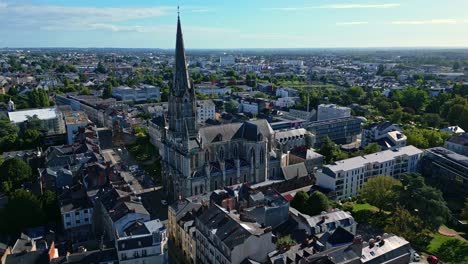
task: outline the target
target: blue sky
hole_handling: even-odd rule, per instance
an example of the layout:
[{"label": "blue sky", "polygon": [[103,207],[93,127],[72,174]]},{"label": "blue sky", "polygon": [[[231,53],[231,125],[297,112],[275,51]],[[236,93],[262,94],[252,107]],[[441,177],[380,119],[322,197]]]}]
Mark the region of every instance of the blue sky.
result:
[{"label": "blue sky", "polygon": [[0,0],[0,47],[119,47],[142,48],[174,48],[177,4],[180,4],[182,25],[187,48],[321,48],[352,47],[468,47],[468,0],[207,0],[69,0]]}]

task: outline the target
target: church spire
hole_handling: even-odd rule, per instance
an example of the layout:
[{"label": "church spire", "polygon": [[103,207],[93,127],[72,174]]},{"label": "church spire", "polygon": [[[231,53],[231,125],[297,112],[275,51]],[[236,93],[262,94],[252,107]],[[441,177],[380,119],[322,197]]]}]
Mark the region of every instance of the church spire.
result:
[{"label": "church spire", "polygon": [[175,62],[174,86],[174,90],[177,95],[181,95],[184,91],[191,88],[189,78],[186,61],[183,37],[180,20],[179,10],[178,12],[177,33],[176,39]]}]

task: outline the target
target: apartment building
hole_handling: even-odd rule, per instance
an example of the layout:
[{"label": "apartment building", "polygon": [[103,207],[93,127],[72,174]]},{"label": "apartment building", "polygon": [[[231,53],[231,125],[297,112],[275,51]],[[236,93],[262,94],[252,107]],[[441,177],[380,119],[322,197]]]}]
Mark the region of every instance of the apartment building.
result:
[{"label": "apartment building", "polygon": [[143,102],[149,100],[160,100],[161,97],[160,92],[160,88],[155,86],[143,84],[138,87],[133,88],[126,86],[120,86],[112,89],[112,96],[116,98],[125,102],[130,101]]},{"label": "apartment building", "polygon": [[361,124],[362,120],[358,118],[354,117],[347,117],[343,118],[333,119],[328,120],[313,122],[307,126],[307,130],[316,136],[315,146],[321,146],[326,136],[328,137],[333,141],[338,144],[348,144],[356,141],[358,136],[361,132]]},{"label": "apartment building", "polygon": [[317,121],[321,121],[333,119],[350,117],[351,115],[351,108],[339,106],[335,104],[322,104],[318,106],[317,111]]},{"label": "apartment building", "polygon": [[339,161],[323,167],[322,172],[317,175],[317,184],[321,187],[329,189],[335,192],[336,199],[341,199],[356,196],[363,185],[369,178],[379,175],[386,175],[398,178],[402,173],[411,172],[416,172],[418,168],[419,162],[422,156],[423,151],[413,146],[407,146],[402,148],[393,150],[387,150],[368,155],[356,157]]}]

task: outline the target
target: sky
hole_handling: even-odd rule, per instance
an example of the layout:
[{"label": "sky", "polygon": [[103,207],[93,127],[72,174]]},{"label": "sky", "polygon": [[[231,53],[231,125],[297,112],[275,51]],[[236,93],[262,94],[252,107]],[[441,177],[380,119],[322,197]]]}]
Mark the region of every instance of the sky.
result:
[{"label": "sky", "polygon": [[180,13],[186,48],[191,49],[281,48],[355,48],[378,47],[468,47],[468,0],[197,0],[0,0],[0,47],[110,47],[133,48],[174,48],[177,16],[177,5],[180,5]]}]

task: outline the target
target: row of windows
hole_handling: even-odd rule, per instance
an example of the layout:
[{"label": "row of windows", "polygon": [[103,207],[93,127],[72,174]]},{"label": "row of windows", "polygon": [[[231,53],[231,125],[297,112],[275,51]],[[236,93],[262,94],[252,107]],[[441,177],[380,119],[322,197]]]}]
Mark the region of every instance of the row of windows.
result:
[{"label": "row of windows", "polygon": [[[66,213],[65,216],[67,218],[71,217],[71,213]],[[86,209],[82,211],[84,212],[82,213],[87,214],[89,212],[88,209]],[[75,213],[75,216],[79,216],[80,214],[79,210],[78,212],[77,210]]]},{"label": "row of windows", "polygon": [[[84,223],[89,223],[89,218],[84,218]],[[75,222],[77,225],[82,223],[81,222],[80,220],[76,220]],[[66,226],[69,227],[71,226],[71,222],[66,222]]]}]

